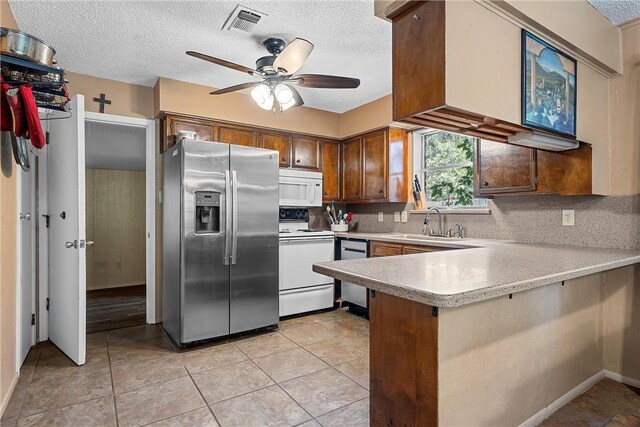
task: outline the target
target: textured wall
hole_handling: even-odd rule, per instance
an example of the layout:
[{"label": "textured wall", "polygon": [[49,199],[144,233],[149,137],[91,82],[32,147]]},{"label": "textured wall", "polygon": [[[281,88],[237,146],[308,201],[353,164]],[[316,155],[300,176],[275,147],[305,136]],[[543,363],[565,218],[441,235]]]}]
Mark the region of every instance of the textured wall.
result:
[{"label": "textured wall", "polygon": [[[12,166],[12,174],[0,174],[0,344],[0,416],[4,410],[17,379],[16,368],[16,264],[17,257],[16,248],[16,225],[17,221],[16,198],[16,166],[12,159],[7,160]],[[0,0],[0,25],[4,27],[18,28],[6,0]]]},{"label": "textured wall", "polygon": [[[566,197],[550,195],[538,196],[500,197],[492,202],[491,214],[445,214],[446,229],[452,228],[456,222],[467,227],[467,237],[513,240],[525,242],[620,248],[640,248],[640,196],[613,196],[609,197],[587,196]],[[374,204],[372,205],[349,205],[348,209],[354,212],[354,230],[366,232],[394,232],[421,233],[424,214],[409,214],[409,223],[393,223],[393,212],[411,208],[411,205],[397,204]],[[575,209],[575,226],[561,226],[561,213],[562,209]],[[384,223],[377,222],[377,211],[384,211]],[[433,216],[431,229],[437,227],[437,217]]]}]

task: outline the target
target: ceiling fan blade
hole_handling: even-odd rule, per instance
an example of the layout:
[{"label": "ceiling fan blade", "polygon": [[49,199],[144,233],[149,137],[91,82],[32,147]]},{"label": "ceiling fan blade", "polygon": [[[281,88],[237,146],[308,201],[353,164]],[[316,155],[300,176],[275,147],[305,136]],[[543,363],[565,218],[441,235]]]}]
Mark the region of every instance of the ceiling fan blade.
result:
[{"label": "ceiling fan blade", "polygon": [[284,50],[278,55],[273,64],[273,69],[284,69],[288,75],[295,73],[304,63],[310,54],[314,47],[314,45],[305,39],[300,38],[296,38],[286,46]]},{"label": "ceiling fan blade", "polygon": [[208,55],[193,51],[187,51],[186,54],[190,56],[210,62],[219,65],[252,75],[256,71],[247,67],[231,62],[210,56]]},{"label": "ceiling fan blade", "polygon": [[351,89],[359,87],[360,83],[360,79],[339,76],[312,74],[299,74],[301,75],[296,75],[291,78],[291,83],[296,83],[302,87],[315,88]]},{"label": "ceiling fan blade", "polygon": [[217,95],[224,94],[249,88],[263,83],[261,82],[246,82],[248,83],[244,83],[228,87],[211,92],[210,91],[210,95]]}]

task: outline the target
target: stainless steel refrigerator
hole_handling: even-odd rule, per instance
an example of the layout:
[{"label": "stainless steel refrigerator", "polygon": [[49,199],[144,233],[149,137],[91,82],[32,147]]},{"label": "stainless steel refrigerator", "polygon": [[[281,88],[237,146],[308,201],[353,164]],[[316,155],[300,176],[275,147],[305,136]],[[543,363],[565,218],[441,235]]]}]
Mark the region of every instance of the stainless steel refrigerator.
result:
[{"label": "stainless steel refrigerator", "polygon": [[163,154],[163,182],[162,321],[163,327],[178,345],[255,329],[277,324],[279,319],[278,267],[279,263],[278,232],[278,155],[276,151],[212,142],[183,140]]}]

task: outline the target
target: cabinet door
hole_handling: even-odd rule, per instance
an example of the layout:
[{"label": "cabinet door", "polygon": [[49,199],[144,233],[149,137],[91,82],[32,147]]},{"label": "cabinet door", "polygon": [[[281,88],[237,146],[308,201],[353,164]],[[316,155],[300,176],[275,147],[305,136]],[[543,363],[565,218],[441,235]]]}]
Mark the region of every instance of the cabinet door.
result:
[{"label": "cabinet door", "polygon": [[378,131],[363,136],[363,148],[364,168],[363,183],[364,193],[363,198],[366,200],[383,200],[387,198],[388,180],[387,176],[388,166],[388,156],[387,131]]},{"label": "cabinet door", "polygon": [[164,130],[165,128],[164,142],[161,148],[162,153],[174,145],[177,141],[176,137],[180,131],[195,132],[195,139],[199,140],[212,141],[214,138],[214,123],[210,121],[202,119],[184,117],[167,115],[164,119],[165,123]]},{"label": "cabinet door", "polygon": [[400,244],[391,243],[383,242],[378,242],[372,241],[370,244],[370,257],[379,257],[401,255],[403,252],[403,246]]},{"label": "cabinet door", "polygon": [[433,246],[419,245],[403,245],[402,255],[421,253],[434,252],[450,250],[450,248],[437,247]]},{"label": "cabinet door", "polygon": [[262,148],[279,151],[279,165],[286,168],[291,166],[291,136],[286,134],[266,132],[262,132]]},{"label": "cabinet door", "polygon": [[323,202],[329,202],[333,200],[340,200],[339,183],[339,171],[340,167],[339,160],[340,147],[339,143],[332,141],[323,141],[322,167],[323,177]]},{"label": "cabinet door", "polygon": [[362,200],[362,164],[361,137],[346,140],[342,145],[341,179],[342,193],[342,197],[344,201]]},{"label": "cabinet door", "polygon": [[480,195],[489,195],[501,193],[531,192],[536,190],[536,158],[534,149],[485,140],[478,140],[475,152],[475,169],[474,167],[476,193]]},{"label": "cabinet door", "polygon": [[294,136],[292,143],[292,151],[293,167],[321,171],[321,141],[314,139]]},{"label": "cabinet door", "polygon": [[256,130],[249,128],[239,127],[228,125],[217,125],[217,141],[237,145],[257,147],[259,146],[258,132]]}]

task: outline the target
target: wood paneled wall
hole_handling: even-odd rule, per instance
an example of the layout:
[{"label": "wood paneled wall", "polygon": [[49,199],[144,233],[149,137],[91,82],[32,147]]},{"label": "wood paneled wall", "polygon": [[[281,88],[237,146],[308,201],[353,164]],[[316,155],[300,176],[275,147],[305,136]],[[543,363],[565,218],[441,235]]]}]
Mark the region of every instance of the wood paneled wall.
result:
[{"label": "wood paneled wall", "polygon": [[145,283],[146,244],[145,233],[145,171],[138,171],[95,169],[86,169],[86,228],[87,240],[94,241],[94,246],[87,249],[87,289],[100,289],[141,284]]}]

